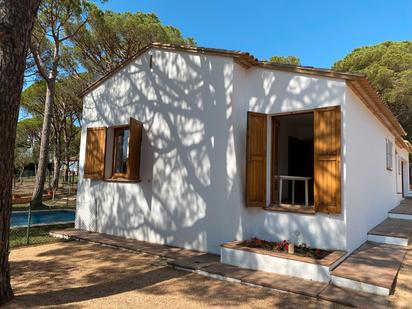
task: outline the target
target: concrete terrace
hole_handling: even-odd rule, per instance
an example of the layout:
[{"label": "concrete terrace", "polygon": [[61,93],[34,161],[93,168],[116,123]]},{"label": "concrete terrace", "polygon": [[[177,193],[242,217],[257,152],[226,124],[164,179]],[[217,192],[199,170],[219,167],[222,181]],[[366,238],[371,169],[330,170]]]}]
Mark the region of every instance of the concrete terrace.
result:
[{"label": "concrete terrace", "polygon": [[275,291],[281,291],[293,293],[334,302],[347,306],[367,308],[386,308],[390,301],[385,297],[357,291],[330,286],[329,284],[269,273],[245,269],[219,263],[219,256],[211,254],[203,253],[179,248],[148,243],[100,233],[88,232],[81,230],[65,230],[63,231],[53,231],[52,235],[62,238],[86,241],[95,243],[110,247],[131,250],[137,253],[144,253],[167,258],[169,266],[176,269],[195,273],[212,278],[218,279],[231,282],[265,288]]}]

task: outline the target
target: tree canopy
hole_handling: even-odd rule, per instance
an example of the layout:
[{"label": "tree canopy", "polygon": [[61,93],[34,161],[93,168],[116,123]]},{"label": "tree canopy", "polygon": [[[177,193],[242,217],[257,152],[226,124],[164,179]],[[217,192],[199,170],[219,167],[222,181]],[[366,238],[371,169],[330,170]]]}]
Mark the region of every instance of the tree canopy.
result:
[{"label": "tree canopy", "polygon": [[72,27],[66,25],[66,31],[70,33],[74,33],[72,40],[74,44],[74,55],[77,59],[77,64],[79,64],[89,72],[98,77],[110,71],[122,62],[133,55],[145,46],[153,42],[180,44],[183,45],[195,45],[194,38],[184,38],[179,30],[172,26],[163,25],[160,20],[155,14],[138,12],[134,13],[129,12],[119,13],[111,11],[102,11],[95,7],[90,13],[87,25],[75,33],[76,25]]},{"label": "tree canopy", "polygon": [[17,123],[16,134],[15,157],[15,168],[21,170],[26,166],[31,163],[37,163],[38,157],[40,138],[41,132],[42,122],[41,118],[37,117],[34,117],[21,120]]},{"label": "tree canopy", "polygon": [[408,134],[408,139],[412,142],[412,41],[392,42],[388,41],[377,45],[358,48],[354,50],[344,58],[333,65],[333,69],[341,71],[360,73],[364,73],[372,84],[377,90],[397,118]]},{"label": "tree canopy", "polygon": [[272,62],[281,64],[300,65],[300,59],[296,56],[272,56],[271,58],[270,56],[269,62]]}]

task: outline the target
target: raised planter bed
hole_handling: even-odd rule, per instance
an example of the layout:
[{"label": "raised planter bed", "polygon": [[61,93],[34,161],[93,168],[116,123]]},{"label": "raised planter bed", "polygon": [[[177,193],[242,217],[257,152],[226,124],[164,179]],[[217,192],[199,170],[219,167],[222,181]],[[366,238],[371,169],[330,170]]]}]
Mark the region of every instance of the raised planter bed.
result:
[{"label": "raised planter bed", "polygon": [[276,251],[271,251],[260,248],[252,248],[244,246],[242,241],[233,241],[221,245],[221,263],[227,264],[249,269],[258,270],[317,281],[324,282],[329,282],[331,278],[330,272],[336,265],[342,261],[346,254],[344,251],[333,251],[326,256],[320,259],[312,257],[303,256]]}]

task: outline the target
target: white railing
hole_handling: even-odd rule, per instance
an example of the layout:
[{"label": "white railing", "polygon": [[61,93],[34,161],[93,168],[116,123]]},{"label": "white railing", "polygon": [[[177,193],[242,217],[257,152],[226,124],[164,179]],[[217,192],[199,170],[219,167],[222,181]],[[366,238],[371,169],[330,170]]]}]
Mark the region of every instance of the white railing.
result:
[{"label": "white railing", "polygon": [[292,176],[282,175],[276,175],[275,178],[279,180],[279,204],[281,204],[282,196],[282,188],[283,180],[287,180],[292,181],[292,205],[295,205],[295,181],[304,181],[305,183],[305,206],[309,206],[308,187],[308,183],[311,178],[311,177]]}]

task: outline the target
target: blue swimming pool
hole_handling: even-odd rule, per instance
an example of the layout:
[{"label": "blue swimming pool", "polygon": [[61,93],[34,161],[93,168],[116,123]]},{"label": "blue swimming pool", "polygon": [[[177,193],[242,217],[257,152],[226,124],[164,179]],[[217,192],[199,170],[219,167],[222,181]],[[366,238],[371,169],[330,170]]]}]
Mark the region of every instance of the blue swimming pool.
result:
[{"label": "blue swimming pool", "polygon": [[[32,211],[31,216],[31,225],[35,225],[40,224],[44,225],[47,224],[66,223],[74,222],[75,218],[75,211],[67,210],[51,210],[49,211]],[[12,212],[11,219],[11,227],[25,226],[27,225],[28,215],[28,211],[22,212]]]}]

